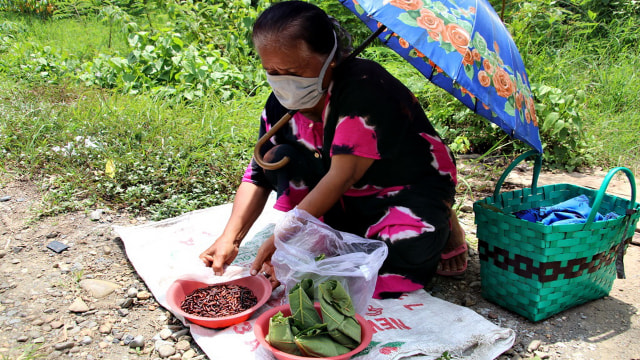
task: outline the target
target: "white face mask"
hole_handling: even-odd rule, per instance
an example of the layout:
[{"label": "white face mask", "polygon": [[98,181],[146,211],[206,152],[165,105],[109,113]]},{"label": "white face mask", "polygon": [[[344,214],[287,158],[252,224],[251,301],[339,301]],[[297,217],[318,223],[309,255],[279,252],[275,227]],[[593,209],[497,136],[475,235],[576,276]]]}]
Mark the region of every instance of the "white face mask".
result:
[{"label": "white face mask", "polygon": [[337,48],[337,39],[334,31],[334,46],[329,56],[325,61],[318,77],[311,78],[289,75],[271,75],[267,74],[267,80],[273,90],[276,97],[285,108],[292,110],[306,109],[314,107],[320,100],[326,90],[321,88],[326,71],[334,56]]}]

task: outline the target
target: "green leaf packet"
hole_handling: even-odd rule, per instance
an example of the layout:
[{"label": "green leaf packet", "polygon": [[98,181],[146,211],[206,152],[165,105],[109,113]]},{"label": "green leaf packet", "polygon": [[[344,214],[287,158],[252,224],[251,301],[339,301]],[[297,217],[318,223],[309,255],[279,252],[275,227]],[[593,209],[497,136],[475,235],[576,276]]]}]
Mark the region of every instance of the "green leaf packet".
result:
[{"label": "green leaf packet", "polygon": [[302,330],[312,327],[315,325],[324,323],[314,306],[314,284],[312,279],[303,279],[293,287],[289,293],[289,304],[291,311],[291,315],[293,319],[293,325]]},{"label": "green leaf packet", "polygon": [[295,355],[302,355],[297,346],[294,340],[294,336],[298,333],[297,329],[292,325],[293,319],[292,317],[285,317],[281,312],[277,312],[269,321],[269,332],[265,338],[265,340],[275,348],[284,352]]},{"label": "green leaf packet", "polygon": [[329,357],[342,355],[348,353],[350,349],[334,341],[331,336],[328,336],[326,324],[316,324],[316,325],[301,331],[294,337],[294,341],[304,356],[311,357]]},{"label": "green leaf packet", "polygon": [[330,337],[340,344],[350,349],[355,349],[361,342],[361,326],[355,317],[355,310],[351,298],[340,282],[336,280],[327,280],[319,285],[319,292],[322,317],[327,326],[327,331]]}]

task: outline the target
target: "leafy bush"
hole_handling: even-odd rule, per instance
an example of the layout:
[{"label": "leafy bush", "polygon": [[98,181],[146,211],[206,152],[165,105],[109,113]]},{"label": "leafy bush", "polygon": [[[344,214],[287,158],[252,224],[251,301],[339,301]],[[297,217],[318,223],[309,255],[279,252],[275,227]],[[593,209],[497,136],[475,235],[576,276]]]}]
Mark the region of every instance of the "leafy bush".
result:
[{"label": "leafy bush", "polygon": [[83,65],[83,72],[79,77],[88,85],[96,85],[109,88],[122,88],[126,93],[133,94],[149,92],[163,96],[174,95],[178,101],[182,99],[192,100],[203,96],[209,89],[223,99],[228,99],[243,89],[247,88],[243,74],[216,50],[211,46],[201,48],[183,43],[181,34],[172,32],[152,32],[143,31],[130,34],[129,41],[132,49],[126,59],[118,56],[101,56]]},{"label": "leafy bush", "polygon": [[585,92],[581,90],[563,90],[545,85],[532,84],[532,88],[537,101],[536,106],[540,127],[540,133],[545,153],[544,157],[547,166],[571,171],[589,164],[593,162],[593,157],[589,150],[588,143],[596,140],[587,138],[584,132],[583,123],[585,116]]},{"label": "leafy bush", "polygon": [[52,83],[56,82],[62,77],[74,74],[79,65],[79,61],[72,55],[61,53],[55,49],[49,46],[42,46],[38,44],[32,44],[33,50],[26,61],[21,67],[21,73],[25,79],[36,82],[41,81]]}]

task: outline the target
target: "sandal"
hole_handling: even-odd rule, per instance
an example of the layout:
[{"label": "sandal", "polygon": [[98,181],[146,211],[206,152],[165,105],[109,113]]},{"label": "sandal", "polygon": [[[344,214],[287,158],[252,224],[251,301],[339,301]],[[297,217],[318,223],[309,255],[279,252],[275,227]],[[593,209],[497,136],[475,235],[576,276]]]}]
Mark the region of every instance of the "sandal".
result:
[{"label": "sandal", "polygon": [[[446,253],[441,253],[441,260],[447,260],[460,255],[468,251],[468,246],[466,241],[451,251]],[[463,268],[459,270],[447,271],[441,269],[442,264],[437,268],[436,274],[443,276],[459,276],[464,274],[467,268],[468,262],[468,257],[467,257],[464,264]]]}]

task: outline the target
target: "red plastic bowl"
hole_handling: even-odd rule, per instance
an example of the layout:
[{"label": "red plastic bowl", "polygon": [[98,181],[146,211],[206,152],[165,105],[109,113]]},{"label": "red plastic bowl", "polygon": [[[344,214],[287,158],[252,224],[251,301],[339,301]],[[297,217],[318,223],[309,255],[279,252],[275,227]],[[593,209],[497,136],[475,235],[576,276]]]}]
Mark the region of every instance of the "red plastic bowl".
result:
[{"label": "red plastic bowl", "polygon": [[214,285],[232,284],[246,287],[250,289],[256,297],[258,301],[253,307],[235,315],[213,318],[196,316],[185,312],[181,309],[181,305],[187,295],[191,294],[194,290],[210,286],[211,284],[193,280],[178,279],[170,286],[167,292],[167,300],[171,309],[176,313],[186,318],[194,323],[205,327],[214,329],[223,328],[248,320],[254,312],[267,302],[271,294],[272,290],[271,284],[267,278],[261,275],[255,275],[216,284]]},{"label": "red plastic bowl", "polygon": [[[361,336],[361,344],[353,350],[347,353],[342,355],[324,358],[308,357],[300,356],[287,353],[279,350],[273,347],[267,342],[265,338],[269,330],[269,321],[276,313],[281,312],[285,316],[290,316],[290,306],[286,304],[266,311],[257,318],[254,327],[254,332],[256,337],[260,344],[272,352],[275,357],[280,360],[301,360],[318,359],[345,360],[349,359],[367,347],[371,341],[373,333],[372,327],[363,317],[358,314],[355,315],[356,319],[360,324],[362,329]],[[313,304],[320,315],[321,314],[320,303]]]}]

